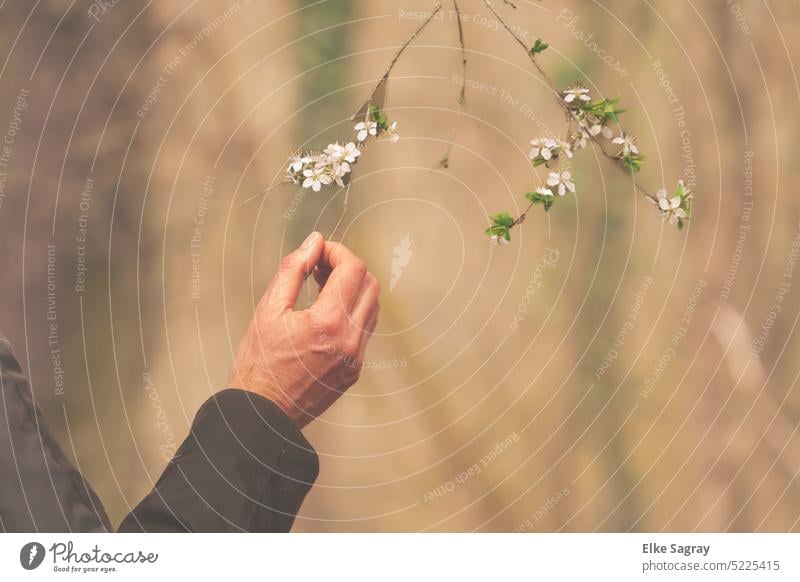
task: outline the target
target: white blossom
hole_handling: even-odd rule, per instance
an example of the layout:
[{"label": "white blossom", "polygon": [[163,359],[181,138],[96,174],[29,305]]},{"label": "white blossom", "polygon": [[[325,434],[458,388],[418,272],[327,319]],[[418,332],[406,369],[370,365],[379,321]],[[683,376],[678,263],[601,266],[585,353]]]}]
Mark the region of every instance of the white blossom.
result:
[{"label": "white blossom", "polygon": [[579,128],[577,132],[572,135],[571,140],[571,147],[576,150],[579,149],[583,149],[587,147],[591,137],[587,130],[583,128]]},{"label": "white blossom", "polygon": [[535,193],[539,194],[541,196],[553,197],[554,195],[552,190],[544,186],[542,186],[535,190]]},{"label": "white blossom", "polygon": [[605,124],[603,120],[594,116],[589,117],[583,111],[575,115],[578,123],[579,127],[587,131],[590,136],[595,137],[601,134],[607,139],[612,139],[614,135],[613,131],[609,126]]},{"label": "white blossom", "polygon": [[326,162],[337,162],[343,159],[345,155],[345,148],[338,143],[329,144],[323,153],[327,158]]},{"label": "white blossom", "polygon": [[505,238],[505,236],[499,235],[493,235],[490,239],[492,244],[496,246],[505,246],[510,245],[510,241]]},{"label": "white blossom", "polygon": [[540,158],[546,161],[549,161],[558,155],[559,142],[551,138],[540,138],[531,141],[532,148],[529,154],[530,159],[534,160]]},{"label": "white blossom", "polygon": [[682,208],[683,199],[679,196],[668,197],[666,189],[661,189],[656,194],[656,200],[651,200],[652,203],[657,205],[662,215],[663,219],[669,221],[670,224],[677,225],[679,221],[688,218],[687,212]]},{"label": "white blossom", "polygon": [[302,173],[305,178],[303,184],[303,188],[310,188],[315,192],[319,192],[323,186],[331,184],[333,180],[329,174],[327,166],[318,163],[316,167],[307,169]]},{"label": "white blossom", "polygon": [[640,153],[636,144],[636,138],[631,134],[623,131],[619,136],[613,139],[612,143],[622,146],[622,153],[624,156],[637,155]]},{"label": "white blossom", "polygon": [[589,89],[579,84],[576,84],[563,92],[564,100],[566,103],[571,104],[577,99],[584,102],[590,102],[591,98],[589,93]]},{"label": "white blossom", "polygon": [[360,157],[362,152],[359,148],[354,142],[350,142],[344,146],[344,157],[345,161],[352,164],[356,162],[358,157]]},{"label": "white blossom", "polygon": [[306,165],[312,162],[311,157],[298,154],[296,154],[291,157],[290,161],[290,165],[288,171],[296,174],[301,172]]},{"label": "white blossom", "polygon": [[344,187],[343,178],[351,172],[351,167],[349,163],[344,161],[340,163],[335,163],[331,166],[333,174],[334,179],[339,187]]},{"label": "white blossom", "polygon": [[369,120],[362,122],[358,123],[355,127],[355,129],[358,133],[357,137],[359,142],[363,142],[367,140],[371,136],[377,136],[378,130],[378,126],[377,122]]},{"label": "white blossom", "polygon": [[388,130],[389,138],[391,143],[395,144],[399,142],[401,138],[397,131],[397,123],[396,121],[391,124]]},{"label": "white blossom", "polygon": [[570,190],[571,194],[576,192],[576,188],[574,183],[572,180],[571,172],[567,171],[561,172],[551,172],[547,181],[547,185],[553,188],[557,188],[558,196],[565,196],[566,192]]}]

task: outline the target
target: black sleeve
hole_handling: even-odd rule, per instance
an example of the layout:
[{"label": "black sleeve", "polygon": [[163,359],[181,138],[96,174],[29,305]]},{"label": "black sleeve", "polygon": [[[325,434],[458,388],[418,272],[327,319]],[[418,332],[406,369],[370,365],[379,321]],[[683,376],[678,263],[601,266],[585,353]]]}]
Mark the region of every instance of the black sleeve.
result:
[{"label": "black sleeve", "polygon": [[126,517],[120,527],[120,532],[285,532],[290,530],[297,512],[318,474],[319,467],[317,454],[293,422],[270,400],[242,390],[225,390],[208,400],[198,412],[189,435],[170,462],[151,493]]},{"label": "black sleeve", "polygon": [[72,465],[46,427],[30,386],[13,354],[10,345],[0,332],[0,532],[98,532],[109,531],[108,521],[102,505],[90,485]]}]

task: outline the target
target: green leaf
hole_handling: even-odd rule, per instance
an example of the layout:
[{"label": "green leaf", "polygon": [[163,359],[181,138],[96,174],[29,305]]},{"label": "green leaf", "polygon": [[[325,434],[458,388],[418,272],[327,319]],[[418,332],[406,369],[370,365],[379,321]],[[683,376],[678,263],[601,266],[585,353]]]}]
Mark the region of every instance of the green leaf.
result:
[{"label": "green leaf", "polygon": [[619,115],[626,111],[617,107],[619,99],[606,99],[596,100],[583,105],[582,110],[598,117],[606,123],[611,122],[619,122]]},{"label": "green leaf", "polygon": [[492,226],[485,231],[488,236],[497,236],[502,237],[509,241],[511,240],[510,235],[510,230],[508,227],[498,226]]},{"label": "green leaf", "polygon": [[641,165],[644,161],[644,157],[640,155],[629,155],[631,154],[621,157],[624,166],[632,172],[637,173],[641,170]]},{"label": "green leaf", "polygon": [[381,131],[387,131],[389,128],[388,118],[379,106],[375,104],[372,104],[369,111],[370,117],[373,121],[377,123],[378,127]]},{"label": "green leaf", "polygon": [[538,37],[535,42],[533,47],[531,48],[530,53],[534,55],[539,54],[545,51],[550,46],[545,43]]},{"label": "green leaf", "polygon": [[505,212],[490,216],[490,218],[495,226],[501,226],[509,228],[514,225],[514,220],[508,213]]},{"label": "green leaf", "polygon": [[509,214],[504,212],[489,217],[493,224],[485,231],[488,236],[498,236],[503,238],[508,241],[511,241],[510,230],[514,224],[514,219]]},{"label": "green leaf", "polygon": [[549,212],[550,208],[554,205],[555,200],[553,196],[546,196],[534,191],[525,194],[525,196],[528,200],[534,204],[543,204],[546,212]]}]

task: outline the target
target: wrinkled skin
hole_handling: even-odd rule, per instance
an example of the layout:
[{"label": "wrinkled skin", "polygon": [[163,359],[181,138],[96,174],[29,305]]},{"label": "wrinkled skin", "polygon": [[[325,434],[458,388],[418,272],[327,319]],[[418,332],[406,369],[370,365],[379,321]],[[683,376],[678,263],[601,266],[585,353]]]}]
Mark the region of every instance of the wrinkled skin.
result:
[{"label": "wrinkled skin", "polygon": [[[364,263],[343,245],[325,241],[320,233],[313,233],[300,248],[285,257],[256,309],[253,319],[240,345],[228,379],[229,386],[253,392],[273,401],[301,428],[326,411],[359,378],[368,341],[378,321],[380,285],[368,271]],[[319,297],[309,309],[295,312],[295,305],[304,282],[312,271],[320,288]]]}]

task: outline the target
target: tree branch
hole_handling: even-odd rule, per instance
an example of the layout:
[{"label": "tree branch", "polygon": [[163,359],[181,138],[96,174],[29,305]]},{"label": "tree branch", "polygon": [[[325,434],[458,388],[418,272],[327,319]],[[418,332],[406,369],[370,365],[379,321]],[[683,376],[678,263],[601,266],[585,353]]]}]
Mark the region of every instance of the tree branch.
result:
[{"label": "tree branch", "polygon": [[462,16],[462,14],[457,0],[453,0],[454,7],[458,26],[458,36],[461,49],[462,59],[462,76],[461,85],[458,103],[459,107],[457,119],[449,141],[447,149],[444,156],[437,166],[447,169],[450,164],[450,156],[461,125],[464,106],[466,105],[466,92],[467,70],[468,62]]},{"label": "tree branch", "polygon": [[[561,98],[561,93],[538,61],[535,54],[531,52],[529,47],[507,23],[495,8],[490,0],[484,0],[485,4],[505,29],[517,42],[525,51],[526,54],[542,78],[553,92],[556,96],[559,104],[566,112],[572,118],[572,113]],[[638,183],[633,172],[624,167],[618,157],[608,153],[600,140],[595,136],[590,136],[593,142],[600,150],[603,155],[612,161],[614,166],[623,172],[626,176],[632,180],[634,186],[639,192],[656,203],[657,198]],[[509,0],[505,0],[506,4],[510,4]]]},{"label": "tree branch", "polygon": [[386,98],[386,86],[393,70],[400,58],[406,50],[430,23],[441,10],[442,8],[441,0],[436,0],[432,11],[413,34],[411,35],[395,54],[388,67],[373,91],[368,101],[364,103],[353,119],[366,117],[369,111],[369,107],[374,104],[378,105],[383,110]]}]

